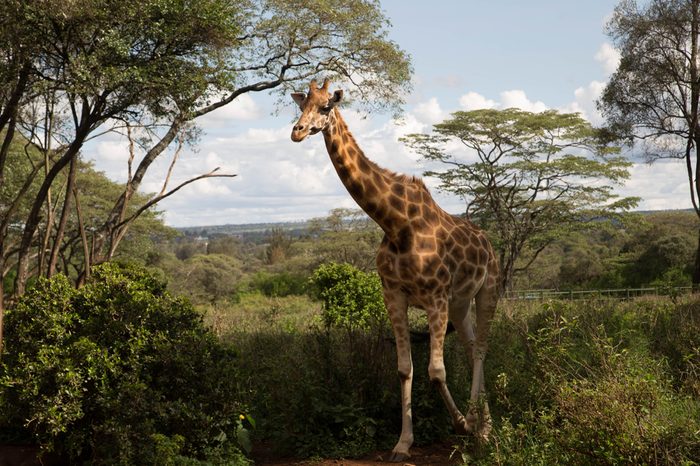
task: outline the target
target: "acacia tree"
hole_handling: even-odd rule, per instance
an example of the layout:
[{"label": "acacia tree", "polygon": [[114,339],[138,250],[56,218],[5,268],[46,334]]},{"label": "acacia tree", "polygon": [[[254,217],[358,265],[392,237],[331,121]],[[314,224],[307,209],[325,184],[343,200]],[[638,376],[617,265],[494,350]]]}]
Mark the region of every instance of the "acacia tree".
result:
[{"label": "acacia tree", "polygon": [[[377,0],[246,0],[203,0],[196,2],[177,0],[86,0],[81,2],[60,0],[10,0],[0,3],[1,42],[0,125],[3,143],[0,155],[13,144],[36,147],[43,155],[13,200],[0,206],[4,220],[22,204],[29,207],[21,221],[0,222],[0,258],[16,270],[15,295],[22,294],[30,277],[51,270],[50,264],[63,239],[71,206],[65,204],[77,190],[75,178],[77,160],[86,141],[114,130],[130,136],[136,150],[124,154],[129,176],[106,221],[96,230],[89,252],[91,264],[110,259],[135,218],[188,183],[210,176],[229,176],[213,172],[199,175],[175,187],[167,187],[147,201],[129,208],[150,167],[174,143],[184,142],[196,119],[231,102],[245,93],[267,91],[283,93],[318,75],[344,81],[367,108],[398,109],[412,70],[407,55],[387,38],[388,24]],[[11,228],[21,229],[18,247],[9,248],[5,243]],[[0,189],[7,159],[0,156]],[[57,186],[58,175],[67,171],[66,185]],[[0,290],[0,335],[2,322],[3,296]]]},{"label": "acacia tree", "polygon": [[[700,31],[700,0],[652,0],[641,7],[634,1],[625,0],[619,3],[608,25],[608,33],[621,55],[620,64],[608,83],[598,104],[613,131],[631,143],[640,141],[639,147],[650,162],[662,159],[684,159],[691,202],[695,212],[700,220],[700,138],[699,117],[700,91],[699,37]],[[700,283],[700,234],[699,230],[692,281],[696,287]]]},{"label": "acacia tree", "polygon": [[410,134],[403,140],[429,162],[437,162],[436,168],[425,173],[440,180],[439,189],[458,195],[467,201],[466,215],[487,229],[499,255],[502,293],[512,288],[514,274],[526,271],[538,256],[554,239],[568,231],[592,226],[598,221],[630,208],[637,202],[634,198],[617,199],[612,186],[627,178],[630,163],[618,155],[620,148],[600,142],[599,132],[577,114],[563,114],[553,111],[534,113],[513,109],[500,110],[486,109],[453,113],[452,118],[434,126],[432,134]]}]

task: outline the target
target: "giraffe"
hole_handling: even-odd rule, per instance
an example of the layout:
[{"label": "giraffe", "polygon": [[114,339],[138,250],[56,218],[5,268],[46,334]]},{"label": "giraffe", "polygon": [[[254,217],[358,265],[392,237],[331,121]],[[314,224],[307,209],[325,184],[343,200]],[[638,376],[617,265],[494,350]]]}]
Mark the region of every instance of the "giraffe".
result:
[{"label": "giraffe", "polygon": [[[301,109],[301,116],[293,128],[291,138],[295,143],[322,131],[327,150],[337,174],[354,200],[385,232],[377,256],[377,268],[381,279],[384,300],[395,337],[401,392],[402,431],[389,459],[397,463],[410,457],[409,450],[413,442],[411,395],[413,371],[407,310],[409,305],[423,309],[427,313],[430,337],[429,377],[440,393],[451,416],[455,429],[462,433],[472,432],[485,439],[490,429],[490,418],[485,398],[483,367],[487,346],[487,336],[498,299],[498,263],[485,233],[468,221],[447,213],[438,206],[422,180],[383,169],[365,156],[350,132],[337,107],[343,96],[342,89],[329,94],[329,81],[325,80],[320,88],[314,79],[307,93],[292,93],[292,97]],[[447,387],[443,351],[448,320],[453,324],[466,351],[472,370],[469,410],[466,417],[458,409]],[[472,300],[475,304],[475,320],[471,314]]]}]

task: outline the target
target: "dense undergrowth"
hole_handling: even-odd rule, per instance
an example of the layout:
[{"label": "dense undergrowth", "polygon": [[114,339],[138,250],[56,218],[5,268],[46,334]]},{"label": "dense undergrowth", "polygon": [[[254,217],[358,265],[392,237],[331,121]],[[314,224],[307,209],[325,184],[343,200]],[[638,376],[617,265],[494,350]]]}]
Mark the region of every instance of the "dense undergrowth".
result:
[{"label": "dense undergrowth", "polygon": [[[700,459],[700,300],[692,296],[676,302],[663,298],[614,301],[503,303],[493,325],[486,368],[487,388],[494,425],[490,443],[478,446],[471,438],[454,437],[447,412],[427,376],[427,340],[413,343],[414,369],[413,423],[417,445],[451,438],[466,464],[696,464]],[[247,384],[245,399],[258,423],[257,436],[278,448],[280,453],[304,457],[350,457],[393,446],[399,433],[399,390],[394,349],[389,329],[382,325],[363,330],[327,326],[316,310],[297,321],[302,325],[293,329],[284,318],[284,300],[276,299],[277,317],[250,323],[247,332],[238,332],[232,324],[222,335],[241,351],[241,372]],[[460,407],[467,404],[470,377],[463,350],[454,336],[448,336],[446,354],[449,385]],[[219,321],[238,319],[236,308],[220,311]],[[412,320],[420,331],[420,314]]]},{"label": "dense undergrowth", "polygon": [[[296,457],[351,457],[391,448],[400,433],[399,391],[394,344],[386,319],[378,317],[376,275],[351,273],[342,266],[327,266],[310,285],[311,295],[268,296],[252,291],[240,294],[230,303],[203,306],[204,322],[189,304],[168,294],[163,283],[140,270],[109,265],[98,270],[89,285],[76,291],[62,278],[40,283],[7,317],[7,345],[0,372],[0,441],[31,441],[87,464],[166,464],[241,464],[250,429],[254,440],[275,448],[279,454]],[[493,325],[486,365],[487,391],[494,424],[490,442],[478,445],[471,437],[455,437],[443,402],[428,380],[428,340],[419,336],[427,324],[422,313],[411,309],[414,369],[413,412],[416,445],[451,440],[465,464],[494,465],[697,464],[700,460],[700,298],[691,296],[617,301],[502,302]],[[446,339],[445,355],[449,386],[459,406],[467,407],[470,373],[463,349],[453,334]],[[363,293],[362,300],[352,299],[353,293]],[[318,286],[336,291],[325,294]]]}]

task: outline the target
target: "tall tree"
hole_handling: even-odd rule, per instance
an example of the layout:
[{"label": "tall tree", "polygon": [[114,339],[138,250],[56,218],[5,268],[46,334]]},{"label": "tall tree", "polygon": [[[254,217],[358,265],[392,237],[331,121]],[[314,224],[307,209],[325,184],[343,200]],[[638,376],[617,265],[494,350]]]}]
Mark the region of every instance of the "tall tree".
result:
[{"label": "tall tree", "polygon": [[[90,0],[82,2],[48,1],[10,2],[5,11],[34,33],[26,39],[33,45],[30,63],[34,84],[23,97],[21,119],[16,127],[23,129],[22,138],[43,150],[46,156],[45,173],[25,221],[19,247],[15,291],[21,294],[31,273],[32,247],[39,242],[39,272],[46,242],[36,237],[45,217],[43,210],[51,211],[51,190],[59,174],[68,167],[75,167],[75,161],[85,142],[112,119],[134,119],[145,113],[164,118],[190,107],[209,87],[208,81],[220,80],[223,73],[218,64],[221,47],[234,43],[241,28],[234,27],[238,9],[228,0],[210,0],[194,3],[175,0],[135,2],[120,2],[109,0]],[[69,201],[73,183],[70,176],[63,202]],[[44,238],[50,238],[49,224],[43,224]],[[57,118],[61,119],[60,131],[52,123]],[[57,239],[61,239],[63,232],[59,223]],[[64,210],[60,217],[65,219],[69,210]]]},{"label": "tall tree", "polygon": [[[319,74],[345,82],[367,108],[398,110],[412,71],[408,57],[388,36],[388,23],[377,0],[201,0],[196,2],[185,0],[10,0],[0,3],[0,121],[0,189],[7,162],[4,148],[15,144],[37,147],[44,156],[24,185],[16,202],[0,205],[0,220],[9,218],[8,212],[19,212],[15,206],[29,204],[25,217],[18,221],[0,223],[0,260],[6,263],[10,228],[21,228],[19,244],[12,247],[12,266],[16,272],[14,292],[21,295],[31,275],[48,272],[66,233],[61,227],[61,218],[68,222],[71,209],[60,209],[71,196],[75,186],[58,184],[59,174],[70,170],[88,140],[114,130],[129,136],[137,150],[124,152],[129,176],[108,217],[94,232],[88,265],[110,259],[135,218],[188,183],[212,176],[227,176],[214,172],[202,174],[173,187],[164,184],[162,191],[147,201],[137,202],[135,196],[154,161],[169,153],[168,148],[188,140],[193,121],[247,93],[267,91],[283,93]],[[0,336],[2,323],[3,296],[0,291]]]},{"label": "tall tree", "polygon": [[[700,220],[700,130],[699,125],[700,83],[699,43],[700,25],[700,0],[652,0],[640,6],[635,1],[626,0],[619,3],[607,26],[609,35],[621,54],[620,64],[608,83],[598,104],[613,131],[632,143],[636,141],[650,163],[660,159],[679,159],[685,161],[690,197],[695,212]],[[700,228],[692,280],[695,286],[700,285]]]},{"label": "tall tree", "polygon": [[534,113],[514,109],[498,110],[489,109],[453,113],[452,118],[434,126],[432,134],[411,134],[403,140],[429,162],[438,162],[437,168],[425,173],[438,179],[440,189],[463,197],[467,203],[466,214],[489,231],[493,243],[499,254],[502,292],[510,290],[515,273],[526,271],[540,253],[558,236],[568,231],[594,225],[596,221],[632,207],[637,200],[632,198],[617,199],[612,186],[627,178],[629,162],[618,155],[619,148],[601,142],[599,132],[577,114],[563,114],[553,111]]}]

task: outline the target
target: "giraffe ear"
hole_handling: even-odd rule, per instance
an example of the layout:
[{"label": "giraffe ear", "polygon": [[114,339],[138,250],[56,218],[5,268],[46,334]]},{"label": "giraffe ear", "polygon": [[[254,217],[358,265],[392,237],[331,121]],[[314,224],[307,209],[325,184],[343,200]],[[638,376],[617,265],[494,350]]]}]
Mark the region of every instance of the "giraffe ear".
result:
[{"label": "giraffe ear", "polygon": [[295,103],[301,108],[304,101],[306,97],[306,93],[292,93],[291,96]]},{"label": "giraffe ear", "polygon": [[329,100],[329,106],[333,107],[334,106],[336,105],[342,100],[343,96],[343,90],[336,90],[333,94],[331,98]]}]

